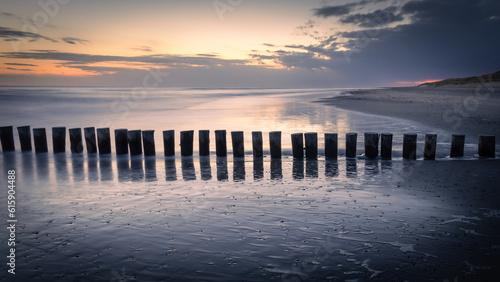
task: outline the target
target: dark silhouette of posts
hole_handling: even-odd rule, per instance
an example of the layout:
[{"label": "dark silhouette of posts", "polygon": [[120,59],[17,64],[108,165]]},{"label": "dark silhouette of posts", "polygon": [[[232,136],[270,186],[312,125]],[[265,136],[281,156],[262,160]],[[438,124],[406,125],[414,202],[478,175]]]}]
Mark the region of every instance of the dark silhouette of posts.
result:
[{"label": "dark silhouette of posts", "polygon": [[113,132],[115,132],[115,145],[116,155],[124,155],[128,154],[129,150],[128,149],[128,143],[127,134],[128,130],[126,129],[117,129]]},{"label": "dark silhouette of posts", "polygon": [[163,131],[164,152],[164,156],[171,157],[171,156],[175,156],[175,131],[173,130],[165,130],[167,131]]},{"label": "dark silhouette of posts", "polygon": [[76,154],[82,153],[83,151],[83,145],[82,132],[81,128],[72,128],[68,130],[69,132],[70,145],[71,153]]},{"label": "dark silhouette of posts", "polygon": [[281,131],[274,131],[269,133],[270,149],[271,158],[274,159],[280,159],[282,154],[281,149]]},{"label": "dark silhouette of posts", "polygon": [[227,151],[226,134],[226,130],[215,130],[216,151],[216,156],[219,157],[223,157],[227,156]]},{"label": "dark silhouette of posts", "polygon": [[412,134],[404,134],[403,143],[403,158],[405,159],[409,159],[416,160],[417,139],[417,134],[416,134],[410,133]]},{"label": "dark silhouette of posts", "polygon": [[381,136],[381,158],[384,160],[388,160],[392,159],[392,143],[393,135],[390,133],[382,133]]},{"label": "dark silhouette of posts", "polygon": [[375,159],[378,155],[378,149],[379,133],[368,132],[364,134],[365,155],[366,158],[371,159]]},{"label": "dark silhouette of posts", "polygon": [[436,150],[437,139],[437,135],[435,134],[427,134],[425,135],[424,154],[424,160],[435,160]]},{"label": "dark silhouette of posts", "polygon": [[491,136],[481,135],[479,136],[478,145],[478,153],[480,157],[489,158],[494,158],[495,156],[495,136]]},{"label": "dark silhouette of posts", "polygon": [[465,135],[452,135],[451,145],[450,152],[450,156],[451,158],[458,157],[463,157],[464,155]]},{"label": "dark silhouette of posts", "polygon": [[48,150],[46,132],[45,128],[35,128],[33,129],[33,133],[35,148],[35,152],[38,153],[43,153],[48,152]]},{"label": "dark silhouette of posts", "polygon": [[84,128],[84,134],[86,143],[87,151],[88,154],[92,154],[97,153],[96,139],[95,132],[95,128],[93,127],[88,127]]},{"label": "dark silhouette of posts", "polygon": [[155,146],[154,134],[154,130],[146,130],[142,131],[142,137],[144,153],[145,156],[154,156],[156,155]]},{"label": "dark silhouette of posts", "polygon": [[243,131],[235,131],[231,132],[232,143],[233,151],[233,157],[244,157],[244,136]]},{"label": "dark silhouette of posts", "polygon": [[252,134],[253,155],[254,158],[259,158],[263,157],[263,143],[262,132],[260,131],[253,131]]},{"label": "dark silhouette of posts", "polygon": [[210,143],[209,130],[199,130],[199,155],[202,156],[209,156],[210,152]]},{"label": "dark silhouette of posts", "polygon": [[338,155],[338,134],[336,133],[325,133],[324,137],[325,141],[325,158],[328,159],[337,159]]},{"label": "dark silhouette of posts", "polygon": [[303,159],[304,155],[303,133],[295,133],[291,135],[292,149],[293,158],[299,159]]},{"label": "dark silhouette of posts", "polygon": [[317,133],[305,133],[304,136],[305,141],[306,157],[308,159],[317,159],[318,151],[318,146]]},{"label": "dark silhouette of posts", "polygon": [[193,137],[194,133],[193,129],[188,131],[180,131],[180,136],[181,156],[192,156],[193,154]]},{"label": "dark silhouette of posts", "polygon": [[127,131],[127,136],[129,147],[130,155],[134,156],[135,155],[142,155],[142,149],[141,134],[141,130],[130,130],[132,131]]},{"label": "dark silhouette of posts", "polygon": [[111,143],[110,132],[109,128],[98,128],[97,131],[97,139],[99,154],[101,155],[106,154],[110,154],[111,152]]},{"label": "dark silhouette of posts", "polygon": [[357,133],[346,133],[346,157],[349,158],[354,158],[356,157],[357,141]]},{"label": "dark silhouette of posts", "polygon": [[3,152],[14,151],[15,151],[14,139],[13,132],[13,126],[6,126],[4,127],[0,127],[0,139],[2,144],[2,148]]},{"label": "dark silhouette of posts", "polygon": [[56,153],[60,153],[65,152],[66,144],[66,128],[64,127],[53,127],[52,130],[53,148],[53,152]]},{"label": "dark silhouette of posts", "polygon": [[20,126],[22,127],[17,127],[20,142],[21,146],[21,151],[32,151],[31,134],[30,126]]}]

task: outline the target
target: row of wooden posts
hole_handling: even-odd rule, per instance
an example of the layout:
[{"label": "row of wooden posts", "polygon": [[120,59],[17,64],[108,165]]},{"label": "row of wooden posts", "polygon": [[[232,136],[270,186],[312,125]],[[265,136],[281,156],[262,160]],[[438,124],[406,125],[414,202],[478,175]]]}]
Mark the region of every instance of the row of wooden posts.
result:
[{"label": "row of wooden posts", "polygon": [[[156,155],[154,136],[154,130],[138,130],[116,129],[115,134],[116,155],[139,155],[152,156]],[[73,128],[69,129],[70,148],[72,153],[83,153],[83,137],[84,137],[88,153],[111,154],[111,148],[110,128],[103,128],[85,127],[82,132],[81,128]],[[388,133],[381,134],[370,132],[364,134],[365,157],[371,159],[377,158],[379,154],[379,139],[380,141],[380,158],[385,159],[392,159],[392,143],[393,135]],[[305,157],[309,159],[316,159],[318,155],[318,140],[317,133],[295,133],[291,135],[293,158],[304,158],[304,147],[305,149]],[[488,158],[495,157],[495,136],[480,135],[478,142],[478,156]],[[66,152],[66,127],[52,127],[53,153]],[[325,133],[324,137],[325,145],[325,157],[329,159],[336,159],[338,155],[338,133]],[[403,143],[403,159],[416,159],[417,134],[404,134]],[[0,136],[3,152],[15,151],[13,128],[12,126],[0,127]],[[181,156],[193,156],[193,130],[180,132],[180,138]],[[33,135],[36,153],[48,152],[46,132],[45,128],[33,128]],[[244,136],[243,131],[231,131],[233,157],[244,157]],[[269,132],[270,152],[271,158],[281,158],[281,131]],[[437,134],[426,134],[423,157],[427,160],[435,160]],[[450,157],[464,157],[465,135],[452,135]],[[220,157],[227,156],[226,130],[215,130],[216,155]],[[32,147],[30,126],[17,127],[22,151],[32,151]],[[210,155],[210,130],[199,130],[199,156],[206,156]],[[174,130],[165,130],[163,134],[165,156],[175,156],[175,145]],[[346,133],[345,157],[350,158],[356,157],[357,143],[357,133]],[[253,156],[257,158],[263,157],[263,140],[261,131],[253,131],[252,136]]]}]

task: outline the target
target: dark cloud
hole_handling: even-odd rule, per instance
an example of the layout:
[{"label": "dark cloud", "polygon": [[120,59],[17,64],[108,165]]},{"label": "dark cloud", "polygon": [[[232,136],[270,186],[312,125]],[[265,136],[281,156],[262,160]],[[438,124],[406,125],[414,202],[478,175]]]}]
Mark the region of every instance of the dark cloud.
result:
[{"label": "dark cloud", "polygon": [[276,45],[273,44],[265,43],[262,45],[269,47],[273,47]]},{"label": "dark cloud", "polygon": [[21,38],[24,38],[29,40],[30,41],[35,41],[41,39],[42,39],[53,42],[59,42],[55,40],[35,33],[30,32],[26,32],[20,31],[5,27],[0,27],[0,38],[5,38],[4,41],[17,41]]},{"label": "dark cloud", "polygon": [[86,44],[90,41],[78,38],[70,37],[63,37],[65,38],[61,38],[65,43],[72,44]]},{"label": "dark cloud", "polygon": [[20,69],[8,67],[6,69],[18,71],[32,71],[32,69]]},{"label": "dark cloud", "polygon": [[337,6],[325,6],[320,8],[314,9],[313,8],[314,14],[315,16],[327,18],[327,17],[336,16],[341,16],[349,14],[353,8],[358,4],[356,3],[350,3],[352,4],[348,4]]},{"label": "dark cloud", "polygon": [[405,18],[400,14],[395,14],[396,7],[389,7],[382,10],[377,10],[373,12],[365,14],[352,14],[340,19],[340,23],[346,23],[353,24],[357,25],[361,27],[371,27],[387,25],[392,23],[401,21]]},{"label": "dark cloud", "polygon": [[5,65],[18,66],[38,66],[33,64],[32,64],[16,63],[4,63]]}]

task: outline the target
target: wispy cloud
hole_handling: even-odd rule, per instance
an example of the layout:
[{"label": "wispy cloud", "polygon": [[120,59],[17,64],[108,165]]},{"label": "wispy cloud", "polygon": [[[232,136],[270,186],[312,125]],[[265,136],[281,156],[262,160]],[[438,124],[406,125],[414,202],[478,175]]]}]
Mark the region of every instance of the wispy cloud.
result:
[{"label": "wispy cloud", "polygon": [[131,50],[143,52],[152,52],[152,48],[148,46],[141,46],[137,47],[134,47],[130,48]]},{"label": "wispy cloud", "polygon": [[0,27],[0,38],[4,38],[4,41],[16,41],[21,39],[19,38],[23,38],[27,39],[32,42],[37,40],[42,39],[53,42],[58,42],[58,41],[48,37],[40,35],[36,33],[20,31],[5,27]]},{"label": "wispy cloud", "polygon": [[5,65],[18,66],[38,66],[33,64],[18,63],[4,63]]},{"label": "wispy cloud", "polygon": [[90,41],[82,39],[73,37],[62,37],[64,38],[60,38],[66,43],[71,44],[86,44]]}]

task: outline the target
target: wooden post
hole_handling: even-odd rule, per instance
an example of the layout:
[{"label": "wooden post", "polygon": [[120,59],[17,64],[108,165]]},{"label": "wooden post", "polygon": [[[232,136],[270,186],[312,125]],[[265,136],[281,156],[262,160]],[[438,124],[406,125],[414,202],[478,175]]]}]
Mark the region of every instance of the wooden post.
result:
[{"label": "wooden post", "polygon": [[252,134],[253,154],[254,159],[255,158],[259,158],[263,157],[263,143],[262,132],[260,131],[253,131]]},{"label": "wooden post", "polygon": [[371,132],[367,132],[365,133],[364,134],[365,156],[366,158],[371,159],[375,159],[378,155],[378,148],[379,134],[377,133]]},{"label": "wooden post", "polygon": [[193,137],[194,133],[193,129],[188,131],[182,131],[180,132],[180,136],[181,156],[192,156],[193,154]]},{"label": "wooden post", "polygon": [[108,128],[98,128],[97,131],[97,139],[99,154],[101,155],[106,154],[110,154],[111,152],[111,146],[110,129]]},{"label": "wooden post", "polygon": [[495,136],[491,136],[481,135],[479,136],[478,145],[478,153],[480,157],[489,158],[494,158],[495,156]]},{"label": "wooden post", "polygon": [[357,141],[357,133],[346,133],[346,158],[354,158],[356,157]]},{"label": "wooden post", "polygon": [[69,131],[70,145],[71,153],[78,154],[83,152],[83,145],[82,132],[81,128],[70,128]]},{"label": "wooden post", "polygon": [[0,127],[0,138],[2,145],[3,152],[14,151],[15,151],[14,139],[13,134],[13,126],[7,126],[3,127]]},{"label": "wooden post", "polygon": [[35,152],[38,153],[43,153],[48,152],[48,150],[46,132],[45,128],[34,128],[33,131],[33,135],[35,147]]},{"label": "wooden post", "polygon": [[164,151],[164,156],[170,157],[171,156],[175,156],[175,131],[173,130],[165,130],[167,131],[163,131]]},{"label": "wooden post", "polygon": [[216,148],[216,156],[220,157],[224,157],[227,156],[227,152],[226,135],[226,130],[215,130]]},{"label": "wooden post", "polygon": [[145,156],[154,156],[156,155],[155,146],[154,134],[154,130],[146,130],[142,131],[142,137],[144,153]]},{"label": "wooden post", "polygon": [[390,133],[382,133],[381,136],[381,158],[384,160],[388,160],[392,159],[392,143],[393,135]]},{"label": "wooden post", "polygon": [[317,133],[305,133],[304,135],[305,139],[306,157],[308,159],[317,159],[318,149],[317,150],[318,144],[317,137]]},{"label": "wooden post", "polygon": [[282,154],[281,149],[281,131],[274,131],[269,133],[270,149],[271,158],[274,159],[280,159]]},{"label": "wooden post", "polygon": [[464,155],[465,135],[452,135],[451,145],[450,152],[450,158],[459,157],[463,157]]},{"label": "wooden post", "polygon": [[116,129],[115,132],[115,146],[116,154],[119,155],[124,155],[128,154],[128,145],[127,134],[128,130],[126,129]]},{"label": "wooden post", "polygon": [[92,154],[97,153],[96,139],[95,132],[95,128],[93,127],[88,127],[84,128],[84,134],[86,143],[87,151],[88,154]]},{"label": "wooden post", "polygon": [[130,155],[142,155],[142,149],[141,134],[141,130],[130,130],[132,131],[127,131],[127,137],[130,151]]},{"label": "wooden post", "polygon": [[244,157],[244,136],[243,131],[232,131],[231,133],[233,152],[233,157]]},{"label": "wooden post", "polygon": [[426,134],[425,136],[424,155],[424,160],[435,160],[436,150],[437,139],[437,135],[435,134]]},{"label": "wooden post", "polygon": [[293,158],[299,159],[303,159],[304,155],[304,154],[303,134],[304,133],[295,133],[291,135],[292,148]]},{"label": "wooden post", "polygon": [[53,152],[56,153],[60,153],[65,152],[66,144],[66,128],[64,127],[54,127],[52,128],[53,148]]},{"label": "wooden post", "polygon": [[325,158],[330,159],[337,159],[338,155],[338,134],[336,133],[325,133],[324,137],[325,139]]},{"label": "wooden post", "polygon": [[199,155],[202,156],[209,156],[210,152],[210,141],[209,130],[199,130]]},{"label": "wooden post", "polygon": [[20,126],[22,127],[17,127],[21,146],[21,151],[32,151],[31,134],[30,126]]},{"label": "wooden post", "polygon": [[409,159],[416,160],[417,139],[417,134],[404,134],[403,147],[403,158],[405,159]]}]

